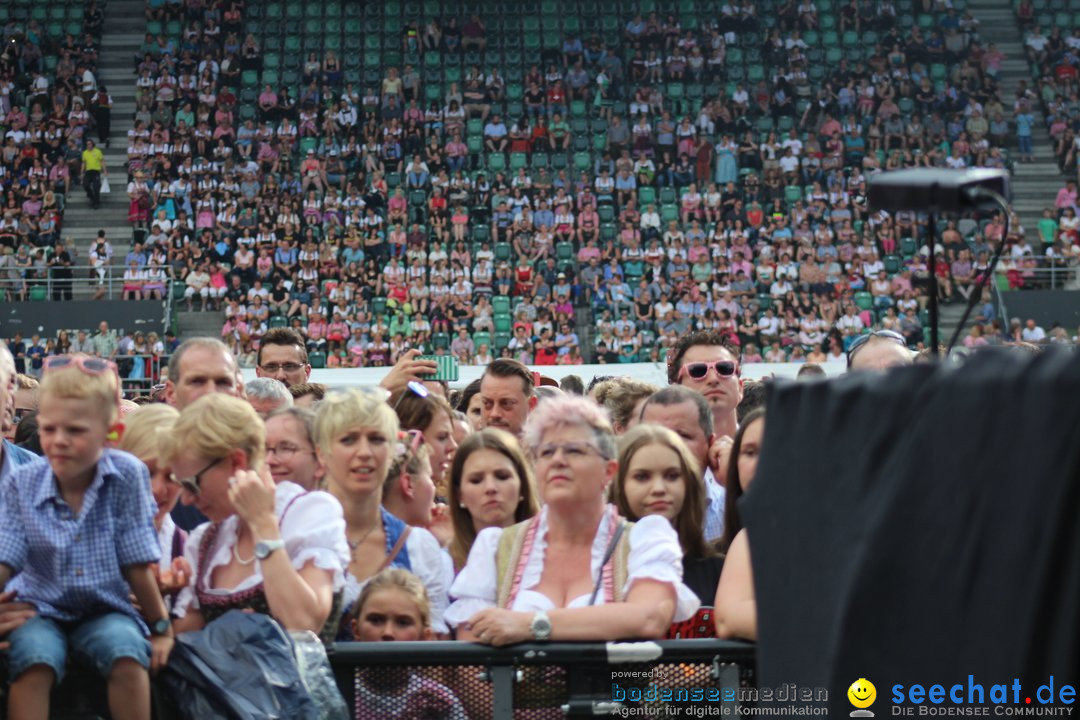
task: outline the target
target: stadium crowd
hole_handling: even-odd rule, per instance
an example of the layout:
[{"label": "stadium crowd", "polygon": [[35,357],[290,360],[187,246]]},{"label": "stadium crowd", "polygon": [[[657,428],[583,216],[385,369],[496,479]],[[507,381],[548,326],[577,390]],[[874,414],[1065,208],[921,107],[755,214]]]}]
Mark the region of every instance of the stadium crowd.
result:
[{"label": "stadium crowd", "polygon": [[[764,385],[741,378],[745,363],[804,361],[800,376],[821,374],[820,362],[843,361],[855,372],[913,363],[922,340],[928,275],[916,214],[870,212],[866,177],[888,167],[1004,166],[1015,124],[1018,161],[1031,159],[1022,105],[1004,109],[995,80],[1001,57],[981,48],[972,16],[929,2],[911,27],[893,2],[848,2],[825,14],[812,2],[781,2],[768,19],[749,0],[724,2],[717,18],[693,26],[649,12],[627,17],[605,36],[570,31],[557,47],[514,71],[486,61],[497,31],[478,17],[400,24],[401,62],[350,79],[352,61],[327,48],[291,70],[244,21],[256,9],[241,2],[149,0],[147,38],[134,61],[140,96],[128,148],[129,220],[142,232],[125,256],[125,294],[137,299],[163,292],[166,275],[177,281],[173,302],[225,312],[220,339],[118,332],[107,324],[50,338],[14,336],[0,346],[0,632],[8,644],[11,714],[48,707],[49,690],[64,679],[68,652],[88,657],[107,682],[112,717],[150,717],[149,670],[167,673],[176,634],[227,621],[233,609],[330,642],[453,639],[501,646],[525,641],[757,636],[749,542],[735,502],[752,483],[764,439]],[[995,243],[1009,241],[1009,283],[1024,287],[1031,256],[1018,223],[1001,217],[941,221],[940,299],[967,301]],[[483,717],[488,710],[430,677],[404,673],[388,684],[359,669],[355,678],[356,717]],[[553,383],[524,364],[580,363],[587,354],[606,364],[652,359],[667,364],[665,388],[619,376]],[[1006,341],[1077,343],[1063,328],[1000,324],[987,297],[967,347]],[[309,381],[312,366],[386,366],[379,389],[335,392]],[[448,353],[485,367],[483,377],[459,392],[428,378],[437,366],[420,352]],[[129,400],[122,389],[147,357],[168,358],[162,384]],[[429,58],[461,76],[428,79]],[[576,334],[588,325],[597,329],[590,348]]]},{"label": "stadium crowd", "polygon": [[[233,2],[157,13],[136,61],[140,99],[129,143],[130,220],[147,231],[129,268],[135,298],[140,278],[167,268],[186,307],[225,309],[222,338],[238,356],[251,357],[266,330],[284,325],[304,332],[315,366],[389,366],[408,347],[450,353],[469,364],[507,356],[533,364],[656,361],[690,328],[722,331],[745,350],[744,359],[838,355],[865,327],[903,327],[913,347],[921,344],[928,270],[917,244],[919,217],[869,211],[866,178],[879,170],[903,167],[1005,167],[1014,138],[1024,160],[1023,106],[1006,107],[996,82],[1001,53],[981,45],[972,15],[934,6],[910,28],[892,3],[851,3],[819,17],[815,6],[760,18],[752,3],[731,3],[718,16],[688,25],[653,12],[633,16],[605,37],[571,29],[556,48],[516,54],[516,66],[490,62],[489,32],[480,18],[402,23],[394,43],[374,52],[379,67],[358,67],[331,47],[292,58],[262,45],[280,46],[280,35],[246,33],[248,8]],[[1005,224],[999,217],[979,223],[961,219],[962,235],[939,266],[942,300],[965,299]],[[594,326],[596,337],[584,348],[578,332]],[[1014,220],[1010,243],[1023,236]]]},{"label": "stadium crowd", "polygon": [[[0,129],[4,134],[0,150],[0,190],[3,206],[0,219],[0,298],[26,300],[35,284],[44,287],[47,277],[71,278],[73,261],[69,241],[61,238],[65,197],[82,183],[95,206],[105,168],[100,145],[107,142],[111,120],[112,97],[96,76],[103,13],[97,2],[58,4],[47,23],[44,5],[21,23],[13,13],[5,13],[0,56]],[[54,299],[72,299],[70,288],[60,283],[54,293]],[[67,19],[68,23],[50,21]]]},{"label": "stadium crowd", "polygon": [[[424,380],[437,366],[411,350],[392,367],[376,390],[331,393],[307,382],[311,370],[303,337],[288,328],[269,330],[260,349],[259,378],[244,384],[231,350],[214,338],[191,338],[175,350],[161,396],[122,400],[116,363],[90,353],[47,356],[39,384],[19,374],[8,348],[0,348],[0,396],[4,432],[36,425],[29,443],[2,442],[0,566],[6,592],[0,599],[0,628],[9,643],[10,711],[46,706],[49,688],[64,677],[67,648],[89,657],[108,680],[112,717],[150,717],[145,667],[165,668],[176,633],[197,630],[235,608],[267,614],[292,631],[314,631],[326,641],[448,638],[501,645],[530,640],[597,640],[630,637],[754,637],[753,600],[736,505],[725,502],[725,485],[750,483],[761,441],[762,386],[741,380],[737,348],[713,331],[685,335],[670,356],[666,389],[625,378],[598,379],[585,398],[580,380],[553,387],[514,359],[497,359],[463,392],[448,393],[445,384]],[[850,348],[852,369],[878,370],[914,361],[902,338],[878,332]],[[409,590],[418,616],[402,622],[411,606],[392,596],[369,608],[377,591],[387,585]],[[399,713],[413,694],[376,684],[367,688]],[[55,542],[72,561],[61,571],[47,558]],[[45,512],[31,512],[44,494],[53,499]],[[495,568],[516,567],[512,586]],[[722,575],[724,550],[738,572]],[[80,530],[63,519],[75,507]],[[124,550],[101,554],[101,543]],[[104,344],[105,328],[90,343]],[[86,543],[70,543],[76,531]]]}]

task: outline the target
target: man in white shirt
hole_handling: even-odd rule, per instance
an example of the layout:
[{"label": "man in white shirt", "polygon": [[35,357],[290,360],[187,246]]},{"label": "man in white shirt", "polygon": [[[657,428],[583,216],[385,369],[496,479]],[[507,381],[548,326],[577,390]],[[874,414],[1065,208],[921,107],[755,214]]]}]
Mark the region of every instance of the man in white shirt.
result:
[{"label": "man in white shirt", "polygon": [[1043,328],[1037,325],[1035,319],[1028,319],[1021,333],[1022,340],[1031,343],[1043,343],[1046,339],[1046,334]]}]

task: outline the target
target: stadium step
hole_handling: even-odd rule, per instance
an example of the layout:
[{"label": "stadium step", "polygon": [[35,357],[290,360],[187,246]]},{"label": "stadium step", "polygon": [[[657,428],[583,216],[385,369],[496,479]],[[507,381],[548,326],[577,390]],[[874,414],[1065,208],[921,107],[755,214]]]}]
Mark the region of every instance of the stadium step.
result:
[{"label": "stadium step", "polygon": [[[1067,180],[1060,170],[1053,149],[1053,142],[1048,133],[1041,103],[1035,102],[1031,108],[1036,120],[1033,130],[1033,163],[1014,163],[1012,176],[1013,190],[1013,208],[1024,227],[1027,239],[1037,247],[1039,242],[1037,224],[1045,208],[1052,207],[1057,192]],[[979,34],[983,48],[993,42],[1005,56],[999,78],[1002,102],[1010,108],[1021,82],[1033,90],[1035,85],[1031,66],[1024,51],[1023,31],[1017,22],[1011,6],[996,0],[968,0],[967,9],[980,21]]]},{"label": "stadium step", "polygon": [[[78,254],[77,265],[88,265],[90,248],[99,230],[104,230],[114,250],[113,276],[123,275],[123,258],[129,248],[132,235],[131,227],[127,222],[126,134],[135,110],[135,77],[132,71],[132,58],[145,37],[144,3],[140,0],[110,0],[107,6],[102,39],[98,82],[108,87],[113,103],[112,116],[108,147],[103,147],[111,192],[102,196],[100,208],[92,209],[82,187],[73,187],[66,197],[63,234],[74,241]],[[93,291],[84,285],[76,290],[76,299],[88,299]]]}]

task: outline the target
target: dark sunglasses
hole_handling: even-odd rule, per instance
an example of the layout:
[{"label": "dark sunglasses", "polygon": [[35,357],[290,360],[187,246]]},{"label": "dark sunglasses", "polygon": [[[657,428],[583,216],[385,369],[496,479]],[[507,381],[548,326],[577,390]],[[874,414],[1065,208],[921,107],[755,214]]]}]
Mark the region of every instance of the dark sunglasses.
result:
[{"label": "dark sunglasses", "polygon": [[180,478],[174,475],[170,478],[182,487],[186,491],[196,496],[200,494],[201,488],[201,480],[203,475],[226,458],[222,457],[214,460],[200,471],[192,476]]},{"label": "dark sunglasses", "polygon": [[716,373],[721,377],[730,377],[736,374],[738,370],[738,363],[731,361],[718,361],[714,363],[699,362],[683,365],[679,373],[680,378],[685,375],[698,380],[702,379],[706,377],[710,369],[715,369]]},{"label": "dark sunglasses", "polygon": [[855,354],[861,348],[873,337],[878,337],[894,341],[907,348],[907,340],[901,334],[891,330],[876,330],[856,337],[851,343],[847,352],[847,364],[849,369]]}]

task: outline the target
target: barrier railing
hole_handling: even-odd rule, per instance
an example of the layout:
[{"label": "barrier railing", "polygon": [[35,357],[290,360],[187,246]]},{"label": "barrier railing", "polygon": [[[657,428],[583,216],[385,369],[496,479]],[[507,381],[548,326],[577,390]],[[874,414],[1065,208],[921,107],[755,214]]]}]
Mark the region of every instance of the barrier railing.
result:
[{"label": "barrier railing", "polygon": [[1080,266],[1063,262],[1055,262],[1040,258],[1037,267],[1003,267],[999,265],[996,269],[996,273],[1001,279],[1001,283],[1005,289],[1032,289],[1067,290],[1080,289]]},{"label": "barrier railing", "polygon": [[580,718],[610,715],[684,716],[687,708],[714,705],[718,714],[737,714],[737,706],[755,702],[754,644],[713,640],[673,640],[656,642],[524,644],[503,648],[456,642],[337,643],[329,654],[339,686],[356,720],[382,720],[393,713],[389,708],[409,708],[408,717],[434,717],[509,720],[516,718]]},{"label": "barrier railing", "polygon": [[132,355],[118,355],[113,358],[117,365],[125,397],[131,397],[136,395],[149,394],[151,389],[160,379],[162,366],[167,363],[168,357],[150,354],[136,354]]},{"label": "barrier railing", "polygon": [[[31,272],[25,277],[5,280],[5,286],[17,297],[25,293],[25,299],[41,301],[49,300],[84,299],[88,295],[93,299],[122,300],[127,282],[124,278],[124,269],[119,266],[106,265],[99,267],[87,265],[79,265],[66,268],[73,276],[69,278],[56,277],[56,270],[51,267],[43,277],[37,277]],[[164,287],[155,291],[162,301],[166,302],[171,299],[173,279],[167,275],[157,281]],[[144,281],[140,284],[145,285],[149,281]]]}]

